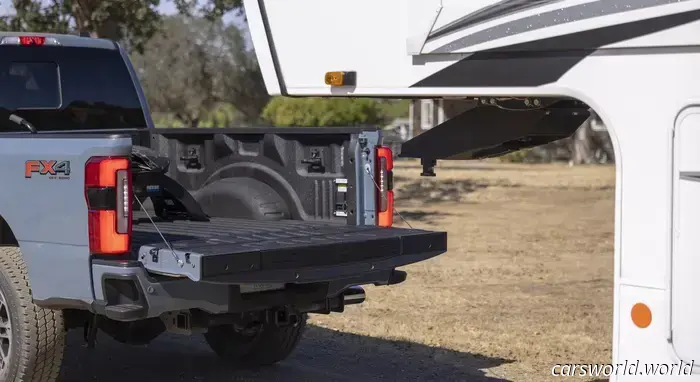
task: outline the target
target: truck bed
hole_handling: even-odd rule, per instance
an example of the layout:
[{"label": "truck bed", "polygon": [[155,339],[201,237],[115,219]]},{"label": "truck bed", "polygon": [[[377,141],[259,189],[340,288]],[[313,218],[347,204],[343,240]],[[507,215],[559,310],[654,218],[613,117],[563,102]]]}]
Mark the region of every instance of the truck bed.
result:
[{"label": "truck bed", "polygon": [[[266,282],[314,282],[359,275],[369,272],[388,270],[436,256],[446,251],[446,233],[400,228],[382,228],[374,226],[352,226],[338,223],[287,220],[277,221],[257,221],[227,218],[212,218],[210,222],[178,221],[156,221],[157,230],[143,212],[137,212],[133,231],[133,249],[146,269],[154,273],[175,276],[185,276],[195,281],[235,283]],[[160,234],[170,243],[171,250],[164,242]]]}]

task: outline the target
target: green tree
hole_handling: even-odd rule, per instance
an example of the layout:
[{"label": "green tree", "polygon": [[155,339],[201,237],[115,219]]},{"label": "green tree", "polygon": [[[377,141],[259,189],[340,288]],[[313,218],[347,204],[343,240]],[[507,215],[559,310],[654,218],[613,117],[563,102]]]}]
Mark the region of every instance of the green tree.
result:
[{"label": "green tree", "polygon": [[[126,43],[132,49],[142,52],[145,44],[156,32],[160,27],[161,16],[157,11],[157,7],[161,4],[161,0],[13,0],[15,15],[5,15],[0,18],[0,27],[6,30],[66,33],[73,31],[88,33],[94,37],[106,38]],[[179,11],[187,15],[199,13],[211,20],[217,19],[224,14],[237,9],[242,10],[241,0],[173,0]]]},{"label": "green tree", "polygon": [[[162,29],[149,41],[148,48],[142,53],[135,53],[131,55],[153,111],[166,114],[171,113],[186,126],[193,127],[215,124],[230,124],[234,118],[239,122],[256,123],[269,98],[253,51],[247,50],[240,29],[235,25],[226,25],[221,19],[211,22],[204,18],[177,16],[163,18]],[[222,113],[224,104],[234,108],[237,113]]]},{"label": "green tree", "polygon": [[242,115],[244,120],[249,123],[254,123],[258,121],[263,110],[270,99],[254,51],[246,47],[244,36],[236,25],[223,25],[223,23],[216,23],[216,39],[212,39],[208,47],[210,53],[214,58],[215,71],[216,95],[220,102],[231,105]]},{"label": "green tree", "polygon": [[214,89],[215,66],[213,60],[205,44],[211,37],[213,26],[201,19],[194,19],[177,16],[164,18],[161,31],[155,34],[149,42],[148,50],[141,54],[132,54],[132,61],[137,71],[149,103],[154,112],[172,112],[176,118],[188,127],[197,127],[206,114],[213,108],[217,101]]},{"label": "green tree", "polygon": [[376,100],[363,98],[296,98],[274,97],[263,111],[263,119],[276,126],[293,127],[351,126],[381,124],[385,122],[381,107]]},{"label": "green tree", "polygon": [[396,118],[408,118],[410,104],[410,100],[394,99],[380,99],[378,101],[382,109],[382,111],[385,117],[392,120]]},{"label": "green tree", "polygon": [[218,18],[231,11],[236,11],[240,15],[244,16],[242,0],[210,0],[206,1],[202,4],[199,0],[174,0],[175,3],[180,13],[184,15],[192,15],[194,11],[202,15],[207,19],[211,21]]}]

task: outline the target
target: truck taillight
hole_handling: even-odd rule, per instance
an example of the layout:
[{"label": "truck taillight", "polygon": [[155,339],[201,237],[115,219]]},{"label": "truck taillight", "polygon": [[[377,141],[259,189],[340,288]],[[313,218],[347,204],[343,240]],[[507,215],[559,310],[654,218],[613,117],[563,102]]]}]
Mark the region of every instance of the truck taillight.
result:
[{"label": "truck taillight", "polygon": [[122,157],[91,157],[86,164],[85,177],[85,191],[88,208],[88,222],[89,246],[92,254],[124,254],[130,252],[132,223],[132,207],[131,203],[132,191],[132,179],[130,159]]},{"label": "truck taillight", "polygon": [[394,198],[393,187],[393,154],[391,148],[379,146],[376,149],[376,173],[378,189],[377,192],[377,225],[383,227],[391,227],[393,224]]},{"label": "truck taillight", "polygon": [[0,45],[9,45],[32,46],[39,46],[50,45],[57,46],[61,44],[55,38],[51,37],[47,37],[36,35],[25,35],[23,36],[6,36],[0,39]]}]

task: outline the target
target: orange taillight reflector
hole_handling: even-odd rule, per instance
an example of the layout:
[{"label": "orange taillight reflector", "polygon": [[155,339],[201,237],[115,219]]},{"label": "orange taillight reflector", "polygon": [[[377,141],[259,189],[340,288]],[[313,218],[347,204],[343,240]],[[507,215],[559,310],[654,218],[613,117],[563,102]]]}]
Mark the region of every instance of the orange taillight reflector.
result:
[{"label": "orange taillight reflector", "polygon": [[104,157],[93,157],[86,163],[85,180],[85,187],[115,187],[117,180],[117,170],[130,170],[130,161],[126,158]]},{"label": "orange taillight reflector", "polygon": [[116,211],[101,210],[99,211],[88,211],[89,246],[92,254],[123,254],[130,251],[131,234],[121,234],[117,232],[116,221]]},{"label": "orange taillight reflector", "polygon": [[394,195],[393,191],[388,191],[386,195],[386,200],[389,207],[387,210],[378,212],[377,217],[377,225],[381,227],[391,227],[393,224],[393,215]]},{"label": "orange taillight reflector", "polygon": [[379,146],[376,149],[376,168],[375,172],[377,180],[377,225],[383,227],[391,227],[393,224],[394,200],[393,185],[393,154],[391,148]]}]

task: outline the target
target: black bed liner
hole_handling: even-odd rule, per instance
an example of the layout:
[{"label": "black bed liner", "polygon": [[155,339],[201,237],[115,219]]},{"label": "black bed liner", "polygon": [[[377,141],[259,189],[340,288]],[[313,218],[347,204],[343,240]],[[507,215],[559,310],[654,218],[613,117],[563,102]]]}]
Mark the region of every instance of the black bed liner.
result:
[{"label": "black bed liner", "polygon": [[[197,281],[246,282],[310,282],[357,275],[359,273],[387,270],[436,256],[446,251],[446,233],[397,228],[382,228],[374,226],[354,226],[326,223],[287,220],[281,221],[258,221],[223,218],[212,218],[210,222],[176,221],[156,221],[158,231],[145,216],[137,213],[133,236],[133,248],[146,268],[157,273],[186,276]],[[158,229],[169,242],[173,251],[162,241]]]}]

